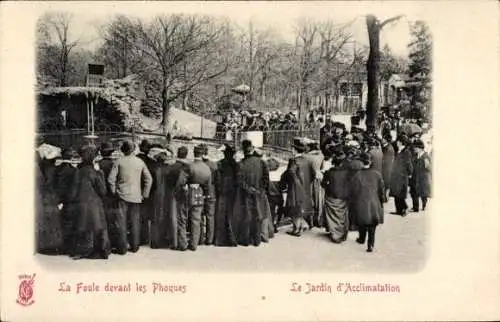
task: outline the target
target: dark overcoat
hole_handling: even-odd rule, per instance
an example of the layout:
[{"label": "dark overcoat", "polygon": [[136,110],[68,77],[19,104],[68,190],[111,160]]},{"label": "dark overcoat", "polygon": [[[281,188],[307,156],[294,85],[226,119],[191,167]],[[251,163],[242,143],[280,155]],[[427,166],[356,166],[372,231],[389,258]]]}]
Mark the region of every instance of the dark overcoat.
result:
[{"label": "dark overcoat", "polygon": [[306,201],[307,195],[304,188],[304,178],[300,168],[296,165],[291,165],[282,175],[280,181],[280,185],[281,189],[287,191],[287,196],[285,204],[285,209],[291,209],[299,207],[302,208]]},{"label": "dark overcoat", "polygon": [[313,182],[315,178],[315,172],[312,161],[304,155],[298,155],[295,159],[300,171],[302,178],[302,184],[305,194],[305,199],[302,207],[305,215],[312,215],[313,211],[312,186]]},{"label": "dark overcoat", "polygon": [[233,208],[234,208],[237,186],[236,177],[237,179],[238,165],[234,159],[224,159],[218,162],[215,174],[216,209],[215,210],[215,231],[214,242],[216,246],[233,246],[237,244],[235,233],[235,229],[233,226],[234,218]]},{"label": "dark overcoat", "polygon": [[103,198],[105,198],[107,194],[107,190],[106,185],[102,171],[96,171],[92,165],[83,165],[76,173],[75,180],[71,194],[76,203],[76,210],[77,214],[76,219],[76,228],[78,232],[98,232],[107,229],[106,220],[103,205]]},{"label": "dark overcoat", "polygon": [[379,148],[372,148],[369,150],[369,154],[370,154],[372,159],[372,163],[371,168],[372,168],[377,171],[382,175],[383,171],[383,162],[384,156],[382,150]]},{"label": "dark overcoat", "polygon": [[178,161],[173,164],[162,164],[155,169],[153,180],[154,191],[152,195],[152,203],[153,207],[151,219],[151,248],[170,248],[175,249],[178,245],[177,216],[180,207],[186,202],[185,197],[182,191],[182,186],[187,177],[187,173],[189,173],[189,166],[186,162]]},{"label": "dark overcoat", "polygon": [[384,183],[386,187],[386,189],[389,188],[390,181],[391,177],[391,175],[394,159],[394,150],[393,145],[389,143],[387,146],[383,147],[383,162],[382,175]]},{"label": "dark overcoat", "polygon": [[262,224],[263,221],[271,217],[269,203],[267,197],[269,189],[269,184],[270,180],[267,165],[258,155],[253,154],[246,157],[240,162],[237,175],[237,189],[234,208],[234,222],[232,227],[237,227],[237,239],[240,244],[248,244],[251,242],[257,243],[261,241],[254,240],[246,240],[247,236],[253,236],[252,230],[255,224]]},{"label": "dark overcoat", "polygon": [[431,160],[429,155],[425,152],[419,157],[415,157],[414,170],[415,192],[416,196],[421,197],[431,197]]},{"label": "dark overcoat", "polygon": [[349,209],[356,226],[370,225],[384,224],[384,214],[382,205],[385,200],[384,191],[384,186],[382,176],[378,172],[371,168],[358,171],[350,180],[348,189]]},{"label": "dark overcoat", "polygon": [[406,147],[403,150],[396,154],[393,165],[391,174],[390,185],[390,196],[403,199],[407,197],[409,184],[409,177],[412,175],[413,171],[412,157],[410,149]]}]

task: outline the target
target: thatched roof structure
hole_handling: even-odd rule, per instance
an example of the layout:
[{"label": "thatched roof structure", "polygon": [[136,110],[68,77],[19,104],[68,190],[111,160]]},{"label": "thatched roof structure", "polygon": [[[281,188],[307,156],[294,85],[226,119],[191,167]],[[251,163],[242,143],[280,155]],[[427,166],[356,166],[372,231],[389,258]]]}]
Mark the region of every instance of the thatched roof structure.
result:
[{"label": "thatched roof structure", "polygon": [[96,104],[101,101],[101,107],[111,108],[122,115],[124,127],[131,127],[134,122],[134,116],[138,115],[142,101],[143,96],[143,88],[141,82],[137,79],[136,75],[131,75],[125,78],[116,80],[108,80],[104,81],[102,87],[45,87],[37,89],[36,94],[39,99],[48,98],[75,100],[80,100],[85,99],[89,101],[92,100]]}]

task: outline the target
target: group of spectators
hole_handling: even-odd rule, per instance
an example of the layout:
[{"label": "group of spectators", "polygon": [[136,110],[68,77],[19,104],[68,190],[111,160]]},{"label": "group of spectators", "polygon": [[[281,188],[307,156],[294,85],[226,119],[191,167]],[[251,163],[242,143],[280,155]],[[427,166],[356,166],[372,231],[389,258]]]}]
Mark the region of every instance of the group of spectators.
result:
[{"label": "group of spectators", "polygon": [[[356,118],[348,131],[345,124],[326,118],[319,132],[319,140],[301,137],[293,138],[294,156],[289,159],[287,169],[277,176],[269,175],[279,170],[280,165],[277,160],[263,156],[249,140],[244,140],[240,147],[244,155],[243,160],[237,161],[235,155],[237,147],[227,144],[222,148],[224,156],[221,160],[210,160],[206,144],[193,147],[194,160],[188,160],[188,147],[180,146],[175,154],[170,147],[151,143],[145,140],[138,146],[132,142],[125,140],[116,145],[112,142],[105,142],[99,147],[86,143],[78,149],[66,148],[61,155],[37,154],[36,180],[37,250],[43,253],[63,253],[75,258],[108,258],[110,253],[122,254],[139,251],[140,246],[195,251],[199,245],[232,246],[259,246],[261,242],[269,242],[288,216],[294,227],[287,233],[297,237],[314,227],[326,230],[335,244],[346,240],[349,231],[359,230],[358,243],[364,243],[368,235],[368,251],[373,252],[376,226],[384,222],[383,206],[390,196],[394,198],[396,215],[406,216],[409,206],[405,203],[409,191],[412,201],[412,211],[417,212],[425,209],[430,194],[431,178],[431,149],[425,137],[429,131],[424,121],[420,119],[399,117],[397,113],[381,111],[381,132],[368,131],[358,127]],[[362,113],[355,116],[362,120]]]}]

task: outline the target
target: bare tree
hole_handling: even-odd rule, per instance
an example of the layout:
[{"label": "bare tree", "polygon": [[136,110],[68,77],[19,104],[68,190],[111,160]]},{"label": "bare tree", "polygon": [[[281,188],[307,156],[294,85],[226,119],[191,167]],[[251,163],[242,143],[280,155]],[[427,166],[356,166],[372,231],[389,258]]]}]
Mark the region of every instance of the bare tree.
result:
[{"label": "bare tree", "polygon": [[162,123],[165,133],[168,132],[170,105],[185,93],[190,91],[197,85],[224,74],[228,65],[219,59],[220,49],[218,45],[224,38],[224,25],[207,16],[189,16],[177,14],[156,17],[151,23],[147,24],[140,20],[136,22],[139,48],[155,63],[160,71],[162,92]]},{"label": "bare tree", "polygon": [[69,35],[69,31],[72,19],[72,15],[67,13],[55,13],[44,16],[45,22],[49,29],[49,30],[53,32],[58,51],[56,67],[58,86],[66,86],[69,66],[69,59],[71,51],[77,46],[78,40],[71,41]]},{"label": "bare tree", "polygon": [[101,27],[99,30],[100,35],[103,40],[103,43],[99,49],[99,55],[103,62],[108,68],[109,72],[113,77],[122,78],[136,71],[136,67],[141,64],[143,60],[136,47],[137,37],[134,23],[127,17],[123,15],[119,15],[114,18],[107,24]]}]

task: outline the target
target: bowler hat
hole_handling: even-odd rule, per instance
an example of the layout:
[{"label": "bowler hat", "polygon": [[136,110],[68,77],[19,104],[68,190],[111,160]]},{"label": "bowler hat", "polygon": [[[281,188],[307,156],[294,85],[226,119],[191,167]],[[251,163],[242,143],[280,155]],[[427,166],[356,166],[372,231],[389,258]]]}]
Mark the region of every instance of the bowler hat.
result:
[{"label": "bowler hat", "polygon": [[116,149],[111,141],[106,141],[101,144],[100,149],[101,153],[103,152],[107,152],[111,153],[112,152]]}]

